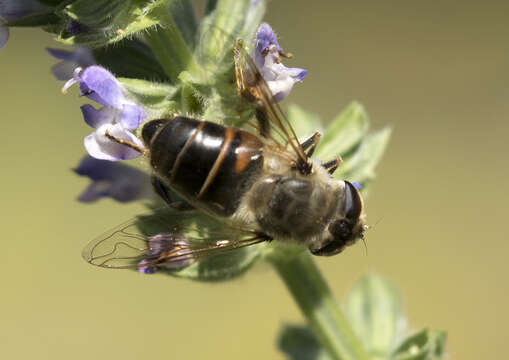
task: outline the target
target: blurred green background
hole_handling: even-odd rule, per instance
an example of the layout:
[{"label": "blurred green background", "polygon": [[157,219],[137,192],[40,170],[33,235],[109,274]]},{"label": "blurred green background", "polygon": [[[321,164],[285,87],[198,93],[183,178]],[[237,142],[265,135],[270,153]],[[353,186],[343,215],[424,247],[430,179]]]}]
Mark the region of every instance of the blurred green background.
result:
[{"label": "blurred green background", "polygon": [[[452,359],[506,358],[509,316],[507,208],[509,109],[509,3],[505,1],[382,2],[378,1],[308,2],[270,1],[266,18],[280,35],[280,43],[296,57],[286,64],[310,70],[305,82],[297,86],[287,102],[295,102],[329,120],[354,99],[365,104],[375,128],[393,125],[393,136],[367,203],[368,222],[376,225],[367,235],[368,255],[362,245],[354,246],[338,257],[315,259],[340,301],[360,275],[374,270],[391,278],[402,290],[410,330],[426,326],[449,331],[448,348]],[[208,285],[162,276],[143,276],[127,271],[109,271],[88,266],[80,257],[81,248],[96,235],[142,211],[142,204],[120,205],[106,199],[90,206],[74,201],[88,182],[70,171],[85,153],[81,139],[92,130],[82,121],[76,89],[64,96],[60,92],[61,84],[52,78],[48,69],[55,62],[43,49],[57,46],[46,33],[30,30],[13,30],[7,47],[0,51],[2,148],[2,293],[0,297],[0,352],[2,358],[75,359],[178,359],[206,358],[229,359],[282,359],[275,343],[281,323],[303,323],[303,318],[281,281],[268,265],[260,264],[237,281]]]}]

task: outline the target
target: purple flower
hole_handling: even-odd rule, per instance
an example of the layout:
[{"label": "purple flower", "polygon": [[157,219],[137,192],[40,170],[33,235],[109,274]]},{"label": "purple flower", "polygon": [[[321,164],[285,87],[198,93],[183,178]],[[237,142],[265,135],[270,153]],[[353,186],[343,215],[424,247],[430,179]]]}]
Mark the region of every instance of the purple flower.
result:
[{"label": "purple flower", "polygon": [[[149,248],[145,258],[138,263],[138,271],[145,274],[153,274],[160,268],[164,268],[170,270],[178,270],[191,265],[194,261],[194,259],[186,256],[189,252],[189,240],[184,236],[173,234],[158,234],[148,239],[148,246]],[[175,257],[182,256],[182,260],[176,260],[176,257],[170,262],[163,263],[164,261],[158,264],[159,256],[164,253],[170,254]]]},{"label": "purple flower", "polygon": [[62,61],[54,65],[51,69],[52,73],[58,79],[56,80],[66,81],[73,77],[74,70],[78,67],[85,68],[95,64],[95,61],[91,51],[87,48],[78,46],[72,51],[48,48],[46,50],[54,57]]},{"label": "purple flower", "polygon": [[362,189],[362,184],[361,184],[358,182],[352,182],[352,184],[355,188],[359,190]]},{"label": "purple flower", "polygon": [[114,161],[136,158],[140,153],[132,148],[111,140],[105,136],[107,132],[111,135],[119,139],[125,140],[143,149],[143,142],[128,130],[137,129],[146,117],[144,109],[139,105],[126,97],[124,89],[113,75],[103,67],[93,65],[83,70],[79,67],[75,69],[73,78],[66,82],[62,90],[64,92],[75,83],[79,83],[82,95],[102,105],[101,109],[95,109],[90,103],[81,107],[85,122],[96,130],[84,139],[84,145],[88,153],[93,157],[98,159]]},{"label": "purple flower", "polygon": [[291,54],[284,53],[277,40],[277,36],[272,29],[267,23],[262,23],[259,27],[256,36],[255,44],[252,56],[258,68],[268,85],[273,95],[276,102],[281,101],[288,96],[293,86],[297,82],[302,82],[304,78],[307,74],[306,70],[298,68],[288,68],[283,65],[281,61],[281,57],[291,58]]},{"label": "purple flower", "polygon": [[149,175],[133,167],[122,164],[104,160],[99,160],[86,155],[82,160],[76,169],[72,169],[76,174],[90,178],[91,182],[83,193],[79,194],[78,201],[86,203],[94,202],[102,198],[108,197],[120,202],[127,202],[145,199],[154,199],[156,195],[153,190]]},{"label": "purple flower", "polygon": [[80,34],[86,31],[87,27],[84,25],[75,20],[71,19],[67,22],[66,26],[66,30],[68,34],[72,36],[75,35]]},{"label": "purple flower", "polygon": [[28,15],[49,8],[46,6],[41,4],[34,0],[0,0],[0,50],[4,47],[7,42],[9,38],[9,31],[8,27],[3,26],[5,23],[16,20]]}]

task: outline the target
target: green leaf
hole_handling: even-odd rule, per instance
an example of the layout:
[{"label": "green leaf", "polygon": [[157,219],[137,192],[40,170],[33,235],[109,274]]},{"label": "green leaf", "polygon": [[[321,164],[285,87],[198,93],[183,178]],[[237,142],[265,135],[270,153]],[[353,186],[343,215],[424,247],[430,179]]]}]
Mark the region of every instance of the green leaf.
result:
[{"label": "green leaf", "polygon": [[348,179],[352,181],[356,181],[363,184],[372,180],[375,176],[375,169],[378,164],[379,163],[384,152],[391,134],[391,129],[387,127],[374,133],[366,135],[357,149],[351,156],[345,158],[345,160],[340,166],[335,174],[335,177]]},{"label": "green leaf", "polygon": [[118,79],[126,90],[138,101],[147,106],[153,105],[165,100],[172,99],[178,90],[178,88],[174,86],[163,83],[160,83],[137,79],[119,78]]},{"label": "green leaf", "polygon": [[379,358],[386,358],[401,341],[404,329],[405,319],[402,310],[400,294],[392,283],[383,277],[373,274],[363,277],[356,283],[346,299],[346,314],[349,319],[356,333],[363,343],[370,355]]},{"label": "green leaf", "polygon": [[290,360],[332,360],[332,358],[319,343],[312,331],[308,327],[292,325],[284,325],[280,332],[278,342],[279,347],[287,356]]},{"label": "green leaf", "polygon": [[306,138],[311,136],[317,131],[323,132],[321,123],[318,115],[307,111],[295,104],[291,104],[288,109],[287,114],[289,120],[295,132],[299,138]]},{"label": "green leaf", "polygon": [[326,129],[316,151],[316,157],[328,160],[338,156],[343,156],[360,142],[367,131],[369,126],[369,121],[367,115],[363,106],[357,102],[353,102],[341,113],[337,117],[331,121],[330,125]]},{"label": "green leaf", "polygon": [[396,350],[390,359],[397,360],[436,360],[443,359],[445,355],[446,341],[447,336],[446,332],[440,331],[433,331],[425,329],[407,338]]},{"label": "green leaf", "polygon": [[93,54],[97,63],[108,69],[118,77],[136,78],[155,81],[165,81],[169,82],[169,79],[164,72],[160,65],[155,58],[150,48],[141,41],[134,39],[125,39],[111,46],[93,49]]},{"label": "green leaf", "polygon": [[87,27],[87,31],[67,38],[64,32],[58,39],[66,44],[75,45],[79,45],[91,47],[98,47],[117,42],[159,24],[159,20],[154,14],[155,11],[166,7],[169,0],[158,0],[154,1],[144,0],[78,0],[64,8],[61,12],[63,15],[75,20]]}]

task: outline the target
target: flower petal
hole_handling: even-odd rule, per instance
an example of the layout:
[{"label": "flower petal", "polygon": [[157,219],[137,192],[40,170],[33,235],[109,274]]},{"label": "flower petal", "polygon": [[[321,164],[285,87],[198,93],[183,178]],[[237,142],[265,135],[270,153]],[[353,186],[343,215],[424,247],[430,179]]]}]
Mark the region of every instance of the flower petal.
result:
[{"label": "flower petal", "polygon": [[279,102],[283,100],[288,96],[296,81],[292,77],[288,77],[273,81],[268,81],[267,83],[273,95],[275,102]]},{"label": "flower petal", "polygon": [[287,71],[289,75],[295,79],[295,81],[302,82],[303,80],[307,74],[307,70],[299,68],[286,68]]},{"label": "flower petal", "polygon": [[123,105],[121,115],[120,122],[125,129],[132,130],[138,128],[145,116],[143,109],[139,106],[133,103],[127,103]]},{"label": "flower petal", "polygon": [[66,81],[70,79],[73,75],[74,70],[78,65],[75,63],[68,61],[61,61],[51,67],[51,71],[57,80],[64,81]]},{"label": "flower petal", "polygon": [[120,124],[110,125],[112,124],[106,124],[99,127],[96,131],[84,138],[84,145],[88,153],[93,157],[98,159],[114,161],[130,159],[138,157],[140,153],[129,147],[110,140],[104,135],[108,130],[110,134],[118,138],[129,141],[143,148],[142,142],[138,138],[128,131],[123,128]]},{"label": "flower petal", "polygon": [[49,54],[57,59],[62,60],[74,62],[80,66],[84,68],[95,64],[95,60],[93,56],[91,51],[87,48],[82,46],[77,46],[71,51],[60,49],[50,48],[46,48]]},{"label": "flower petal", "polygon": [[62,93],[66,93],[68,89],[72,86],[77,83],[79,83],[80,79],[79,79],[82,69],[81,67],[78,67],[74,69],[72,78],[65,82],[64,86],[62,88]]},{"label": "flower petal", "polygon": [[2,49],[6,44],[9,38],[9,28],[2,25],[1,20],[0,21],[0,49]]},{"label": "flower petal", "polygon": [[82,160],[74,172],[81,176],[85,176],[93,180],[83,193],[79,196],[78,200],[84,202],[92,202],[105,197],[109,197],[120,202],[128,202],[143,199],[151,199],[156,197],[148,174],[133,167],[115,162],[95,159],[89,156],[85,156]]},{"label": "flower petal", "polygon": [[281,63],[277,64],[273,63],[272,67],[267,67],[263,68],[262,75],[267,82],[276,102],[280,102],[287,97],[296,82],[301,82],[306,75],[308,71],[298,68],[287,68]]},{"label": "flower petal", "polygon": [[46,50],[49,54],[57,59],[62,60],[73,60],[73,52],[71,51],[60,49],[50,48],[46,48]]},{"label": "flower petal", "polygon": [[277,50],[280,51],[282,50],[278,43],[276,34],[268,23],[262,23],[257,30],[255,47],[257,52],[262,53],[265,51],[268,46],[272,44],[276,45]]},{"label": "flower petal", "polygon": [[88,66],[82,73],[80,77],[80,86],[83,94],[95,101],[105,106],[112,106],[120,109],[123,102],[125,102],[125,98],[121,86],[114,76],[107,70],[99,66]]},{"label": "flower petal", "polygon": [[108,123],[112,123],[115,116],[118,111],[111,107],[104,107],[98,110],[93,107],[93,106],[89,104],[85,104],[80,108],[82,112],[85,122],[90,126],[96,129],[103,125]]}]

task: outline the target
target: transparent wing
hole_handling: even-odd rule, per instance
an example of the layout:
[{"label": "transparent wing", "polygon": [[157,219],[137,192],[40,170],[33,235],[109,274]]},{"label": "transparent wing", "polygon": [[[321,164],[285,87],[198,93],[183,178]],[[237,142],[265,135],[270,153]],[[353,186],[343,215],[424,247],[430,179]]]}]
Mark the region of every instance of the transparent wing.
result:
[{"label": "transparent wing", "polygon": [[234,53],[235,71],[239,93],[247,100],[255,104],[256,109],[257,129],[261,136],[262,136],[275,146],[286,152],[293,151],[297,165],[307,165],[308,159],[288,119],[277,102],[274,101],[272,92],[257,67],[253,60],[244,48],[242,40],[237,40],[235,43]]},{"label": "transparent wing", "polygon": [[267,236],[249,230],[230,227],[219,221],[197,210],[181,211],[169,208],[165,208],[148,215],[141,215],[109,231],[93,240],[84,248],[82,255],[85,260],[94,265],[107,268],[127,268],[138,269],[143,272],[149,273],[160,267],[177,270],[188,266],[198,259],[227,252],[269,240]]}]

